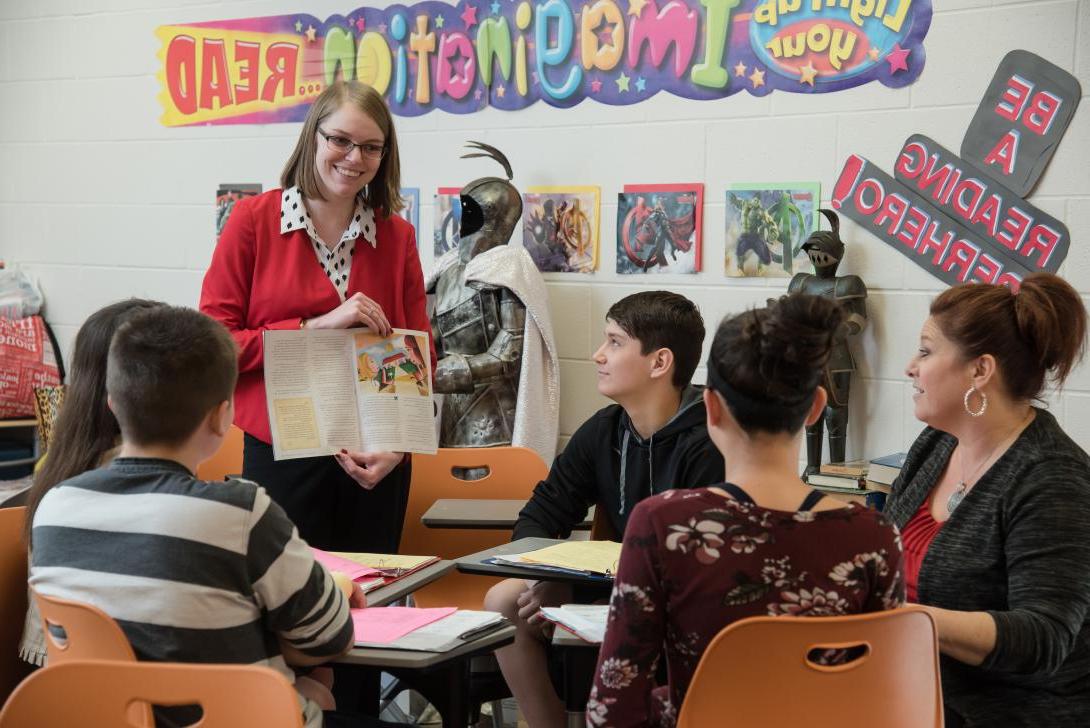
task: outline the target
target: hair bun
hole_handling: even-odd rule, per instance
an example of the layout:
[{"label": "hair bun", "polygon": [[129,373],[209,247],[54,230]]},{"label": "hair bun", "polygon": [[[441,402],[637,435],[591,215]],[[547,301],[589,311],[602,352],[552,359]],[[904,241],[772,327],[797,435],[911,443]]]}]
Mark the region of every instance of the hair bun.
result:
[{"label": "hair bun", "polygon": [[1024,279],[1017,294],[1012,295],[1014,313],[1018,332],[1043,370],[1051,371],[1056,382],[1063,382],[1074,367],[1083,357],[1085,346],[1085,326],[1086,312],[1081,297],[1069,283],[1059,276],[1049,273],[1033,273]]},{"label": "hair bun", "polygon": [[821,370],[828,359],[838,330],[844,321],[844,312],[837,303],[826,298],[810,295],[797,294],[784,296],[769,306],[768,314],[763,320],[760,354],[760,369],[771,379],[782,379],[785,373],[777,370],[782,368],[799,373]]}]

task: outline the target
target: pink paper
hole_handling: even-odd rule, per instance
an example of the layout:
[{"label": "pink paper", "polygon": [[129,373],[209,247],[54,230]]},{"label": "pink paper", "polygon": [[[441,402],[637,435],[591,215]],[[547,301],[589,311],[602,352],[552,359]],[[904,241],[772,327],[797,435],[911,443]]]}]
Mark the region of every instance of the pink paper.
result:
[{"label": "pink paper", "polygon": [[346,574],[354,581],[358,580],[364,577],[381,576],[380,572],[370,567],[339,557],[327,552],[311,547],[315,560],[322,564],[329,571],[339,571]]},{"label": "pink paper", "polygon": [[431,608],[425,609],[406,607],[374,607],[376,608],[351,609],[351,616],[354,624],[355,642],[387,644],[417,629],[456,612],[456,607]]}]

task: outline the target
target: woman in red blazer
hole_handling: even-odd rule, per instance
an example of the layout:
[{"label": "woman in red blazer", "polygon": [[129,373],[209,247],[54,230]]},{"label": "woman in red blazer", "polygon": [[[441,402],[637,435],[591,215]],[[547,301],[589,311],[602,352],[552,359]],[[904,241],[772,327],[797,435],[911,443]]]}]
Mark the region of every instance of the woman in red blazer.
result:
[{"label": "woman in red blazer", "polygon": [[393,119],[377,91],[356,81],[332,84],[314,101],[281,177],[282,187],[239,202],[228,220],[203,283],[200,309],[229,328],[239,348],[240,375],[236,391],[236,424],[245,431],[243,476],[264,486],[298,526],[301,536],[318,548],[351,551],[396,552],[408,494],[410,460],[403,453],[343,451],[335,456],[274,462],[265,396],[262,333],[271,329],[367,327],[385,336],[394,327],[429,331],[422,274],[412,226],[395,214],[401,209],[399,157]]}]

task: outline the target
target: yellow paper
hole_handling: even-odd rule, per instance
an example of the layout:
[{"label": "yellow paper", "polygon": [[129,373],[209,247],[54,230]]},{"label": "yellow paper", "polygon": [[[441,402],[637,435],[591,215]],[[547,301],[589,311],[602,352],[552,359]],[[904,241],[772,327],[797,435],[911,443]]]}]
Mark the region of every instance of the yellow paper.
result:
[{"label": "yellow paper", "polygon": [[374,569],[385,570],[400,570],[404,572],[413,570],[438,559],[434,556],[422,556],[391,554],[360,553],[346,552],[330,552],[335,555]]},{"label": "yellow paper", "polygon": [[613,541],[568,541],[522,555],[522,562],[532,563],[600,574],[610,575],[616,573],[621,550],[621,544]]}]

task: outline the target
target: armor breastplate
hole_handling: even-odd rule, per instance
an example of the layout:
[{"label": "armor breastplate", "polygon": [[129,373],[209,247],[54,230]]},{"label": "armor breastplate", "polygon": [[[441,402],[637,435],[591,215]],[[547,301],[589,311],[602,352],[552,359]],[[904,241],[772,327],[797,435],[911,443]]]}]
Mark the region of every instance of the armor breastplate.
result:
[{"label": "armor breastplate", "polygon": [[[436,304],[432,324],[438,354],[443,361],[457,362],[450,371],[452,377],[436,376],[436,392],[445,392],[440,437],[441,447],[473,447],[507,445],[511,443],[517,400],[525,311],[520,301],[507,289],[463,284],[464,269],[456,265],[441,276],[436,287]],[[457,385],[458,380],[464,382],[472,391]]]},{"label": "armor breastplate", "polygon": [[[842,304],[851,299],[862,298],[857,293],[845,290],[847,281],[842,277],[824,278],[811,274],[800,273],[793,278],[789,286],[789,291],[802,293],[829,298]],[[826,367],[826,373],[855,371],[856,366],[847,340],[841,339],[833,344]],[[825,384],[826,388],[835,399],[839,399],[836,383],[827,377]]]},{"label": "armor breastplate", "polygon": [[[485,352],[500,329],[500,316],[498,295],[496,290],[480,291],[464,286],[461,292],[469,296],[442,311],[440,308],[442,301],[438,300],[432,326],[436,338],[442,349],[440,356],[454,353],[470,355]],[[439,291],[441,297],[443,292]]]}]

